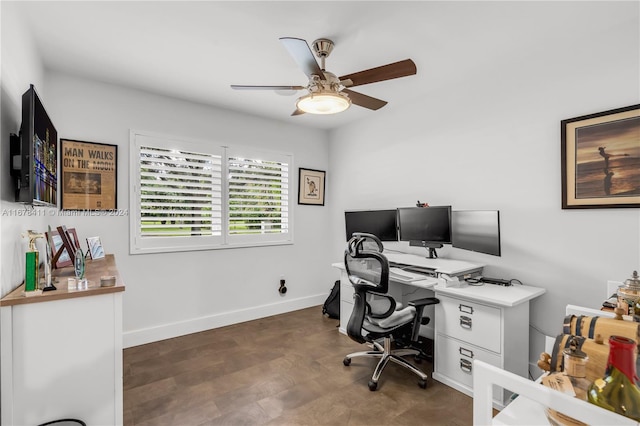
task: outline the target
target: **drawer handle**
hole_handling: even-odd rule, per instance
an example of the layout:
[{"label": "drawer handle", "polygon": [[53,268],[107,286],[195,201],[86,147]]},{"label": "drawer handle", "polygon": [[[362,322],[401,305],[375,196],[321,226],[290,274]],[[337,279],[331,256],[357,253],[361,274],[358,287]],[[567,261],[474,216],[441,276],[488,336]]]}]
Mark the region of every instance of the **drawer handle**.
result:
[{"label": "drawer handle", "polygon": [[459,306],[459,311],[463,313],[472,314],[473,314],[474,310],[472,306],[469,306],[461,304]]},{"label": "drawer handle", "polygon": [[465,316],[460,316],[460,325],[462,328],[471,329],[472,327],[472,318]]},{"label": "drawer handle", "polygon": [[462,347],[459,347],[459,351],[460,355],[466,356],[472,358],[474,357],[474,355],[473,351],[467,349]]},{"label": "drawer handle", "polygon": [[460,368],[463,372],[468,373],[472,373],[472,365],[471,361],[464,359],[460,359]]}]

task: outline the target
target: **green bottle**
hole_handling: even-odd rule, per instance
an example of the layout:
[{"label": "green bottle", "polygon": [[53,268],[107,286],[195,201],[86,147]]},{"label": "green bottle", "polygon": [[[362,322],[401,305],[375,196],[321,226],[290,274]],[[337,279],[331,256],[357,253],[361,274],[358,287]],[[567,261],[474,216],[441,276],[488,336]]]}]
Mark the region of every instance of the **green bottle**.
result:
[{"label": "green bottle", "polygon": [[39,238],[44,238],[44,234],[38,233],[32,230],[28,230],[21,235],[29,239],[29,247],[25,259],[25,291],[28,292],[38,290],[39,286],[39,254],[35,242]]},{"label": "green bottle", "polygon": [[629,338],[618,336],[611,336],[609,340],[609,356],[604,377],[593,382],[588,389],[588,401],[601,407],[640,422],[640,388],[635,384],[636,376],[635,354],[636,342]]},{"label": "green bottle", "polygon": [[25,279],[25,292],[33,291],[38,289],[39,277],[39,252],[35,249],[26,252]]}]

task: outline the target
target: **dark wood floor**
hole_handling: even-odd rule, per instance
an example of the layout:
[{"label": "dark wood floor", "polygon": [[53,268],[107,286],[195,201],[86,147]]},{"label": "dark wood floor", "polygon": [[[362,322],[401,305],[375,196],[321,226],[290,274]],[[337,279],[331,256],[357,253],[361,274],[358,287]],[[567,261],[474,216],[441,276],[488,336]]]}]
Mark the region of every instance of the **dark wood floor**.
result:
[{"label": "dark wood floor", "polygon": [[[367,384],[376,362],[372,359],[354,359],[350,367],[345,367],[342,362],[345,354],[367,348],[337,332],[338,321],[322,316],[320,306],[126,349],[124,353],[124,425],[131,425],[447,425],[472,425],[472,399],[430,378],[427,389],[419,389],[417,378],[407,371],[392,363],[385,369],[376,392],[369,391]],[[420,365],[424,370],[431,371],[431,363],[424,362]]]}]

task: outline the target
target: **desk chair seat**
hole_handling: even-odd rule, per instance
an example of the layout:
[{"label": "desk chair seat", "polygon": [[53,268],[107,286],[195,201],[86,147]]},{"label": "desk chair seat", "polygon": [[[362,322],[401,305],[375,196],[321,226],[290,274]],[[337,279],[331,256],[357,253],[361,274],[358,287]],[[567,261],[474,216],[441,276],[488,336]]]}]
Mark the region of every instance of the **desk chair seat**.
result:
[{"label": "desk chair seat", "polygon": [[349,279],[354,288],[354,307],[347,326],[347,335],[358,343],[370,343],[372,350],[356,352],[346,356],[342,362],[348,367],[354,357],[372,357],[380,359],[368,384],[370,391],[376,391],[381,373],[390,361],[408,369],[420,378],[418,385],[426,389],[428,376],[418,368],[405,359],[406,356],[425,357],[417,345],[420,325],[427,324],[430,320],[422,316],[425,306],[440,303],[437,298],[431,297],[409,302],[409,306],[399,309],[394,298],[387,294],[389,268],[387,259],[382,253],[383,247],[381,242],[372,234],[355,233],[345,252],[345,265]]}]

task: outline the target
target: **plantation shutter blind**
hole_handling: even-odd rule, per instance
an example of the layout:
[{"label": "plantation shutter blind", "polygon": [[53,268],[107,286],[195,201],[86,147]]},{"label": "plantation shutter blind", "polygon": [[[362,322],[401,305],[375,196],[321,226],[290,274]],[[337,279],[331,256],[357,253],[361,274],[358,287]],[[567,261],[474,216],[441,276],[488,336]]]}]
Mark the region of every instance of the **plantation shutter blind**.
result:
[{"label": "plantation shutter blind", "polygon": [[262,241],[284,241],[291,240],[290,225],[290,169],[292,161],[291,156],[275,153],[228,148],[227,155],[228,180],[227,187],[228,210],[227,217],[227,231],[229,242],[238,240],[258,243]]},{"label": "plantation shutter blind", "polygon": [[193,249],[222,242],[222,202],[223,150],[218,147],[210,148],[179,141],[136,135],[135,146],[137,154],[138,180],[136,190],[138,199],[136,215],[137,221],[134,244],[144,251],[164,251],[172,246],[183,249]]},{"label": "plantation shutter blind", "polygon": [[221,235],[221,157],[178,150],[169,150],[143,146],[140,151],[141,234],[142,238],[164,236],[200,236]]},{"label": "plantation shutter blind", "polygon": [[293,243],[292,214],[290,203],[290,172],[293,168],[293,155],[238,146],[222,146],[206,141],[193,141],[130,131],[130,174],[133,184],[130,193],[130,253],[132,254],[289,244]]}]

